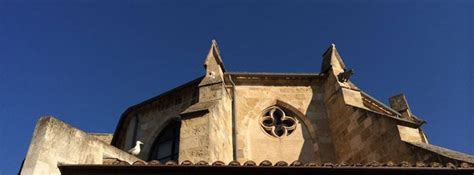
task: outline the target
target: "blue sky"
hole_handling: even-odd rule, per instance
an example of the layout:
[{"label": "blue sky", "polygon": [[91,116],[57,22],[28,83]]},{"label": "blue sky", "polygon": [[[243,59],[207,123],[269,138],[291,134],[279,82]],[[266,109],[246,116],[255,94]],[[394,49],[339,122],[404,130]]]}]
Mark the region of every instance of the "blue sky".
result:
[{"label": "blue sky", "polygon": [[246,0],[222,2],[218,1],[159,1],[145,0],[135,1],[81,0],[59,1],[0,0],[0,158],[0,174],[12,174],[17,172],[21,162],[26,154],[36,120],[43,115],[52,115],[74,126],[89,132],[113,132],[121,113],[128,107],[202,75],[204,70],[202,65],[212,38],[217,38],[226,68],[231,71],[280,72],[319,72],[322,54],[329,45],[334,42],[348,67],[355,69],[355,75],[351,78],[358,86],[381,101],[386,102],[388,97],[402,92],[406,94],[413,111],[416,115],[428,121],[424,128],[431,143],[474,155],[473,102],[473,43],[474,4],[467,0],[441,1],[371,1],[361,0],[333,1],[303,0],[298,2],[282,1],[254,1]]}]

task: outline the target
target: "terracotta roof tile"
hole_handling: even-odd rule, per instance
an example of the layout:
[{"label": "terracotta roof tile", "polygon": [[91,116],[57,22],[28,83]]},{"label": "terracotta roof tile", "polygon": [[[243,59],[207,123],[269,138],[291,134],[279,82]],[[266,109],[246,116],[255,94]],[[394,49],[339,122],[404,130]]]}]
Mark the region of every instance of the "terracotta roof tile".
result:
[{"label": "terracotta roof tile", "polygon": [[166,162],[165,161],[165,165],[178,165],[178,163],[176,161],[170,160]]},{"label": "terracotta roof tile", "polygon": [[395,163],[391,161],[386,161],[388,162],[383,163],[383,166],[388,167],[393,167],[397,165]]},{"label": "terracotta roof tile", "polygon": [[300,160],[296,160],[294,161],[289,165],[292,166],[303,166],[304,165],[303,162],[299,161]]},{"label": "terracotta roof tile", "polygon": [[416,168],[417,167],[426,167],[426,164],[423,162],[419,162],[421,161],[415,163]]},{"label": "terracotta roof tile", "polygon": [[241,163],[235,160],[234,160],[230,162],[229,162],[228,166],[241,166]]},{"label": "terracotta roof tile", "polygon": [[336,167],[336,164],[330,163],[323,163],[323,165],[321,166],[326,167]]},{"label": "terracotta roof tile", "polygon": [[189,161],[190,160],[186,160],[182,162],[181,165],[187,166],[192,165],[193,165],[193,162]]},{"label": "terracotta roof tile", "polygon": [[305,164],[303,165],[305,166],[321,166],[316,162],[309,162]]},{"label": "terracotta roof tile", "polygon": [[148,161],[148,165],[161,165],[161,162],[157,160],[153,160],[149,162]]},{"label": "terracotta roof tile", "polygon": [[275,166],[288,166],[288,163],[284,161],[277,161],[279,162],[275,163]]},{"label": "terracotta roof tile", "polygon": [[272,162],[268,160],[266,160],[262,161],[259,165],[260,166],[272,166]]},{"label": "terracotta roof tile", "polygon": [[306,167],[323,167],[327,168],[350,167],[384,167],[388,168],[393,167],[420,168],[449,168],[453,169],[462,168],[474,168],[474,165],[466,162],[460,162],[456,163],[449,162],[445,164],[441,164],[437,162],[417,162],[413,164],[407,161],[403,161],[397,164],[391,161],[383,162],[372,161],[366,164],[356,163],[350,164],[343,162],[339,164],[331,163],[329,162],[320,164],[313,161],[305,163],[299,160],[294,161],[290,164],[284,161],[279,161],[274,164],[270,160],[265,160],[261,162],[257,165],[254,161],[249,160],[243,163],[243,164],[238,161],[232,161],[227,164],[222,161],[216,161],[211,163],[211,164],[205,161],[199,161],[196,163],[191,162],[193,161],[185,160],[179,164],[175,161],[168,161],[163,164],[156,160],[145,162],[140,160],[136,161],[131,164],[125,161],[117,160],[113,162],[112,161],[112,165],[121,166],[233,166],[231,167],[240,166],[253,166],[268,167],[272,166],[279,167],[297,167],[301,166]]},{"label": "terracotta roof tile", "polygon": [[256,163],[253,161],[249,160],[249,161],[244,162],[243,166],[256,166]]},{"label": "terracotta roof tile", "polygon": [[430,167],[443,167],[443,165],[438,162],[431,162],[430,165]]},{"label": "terracotta roof tile", "polygon": [[460,165],[461,168],[467,168],[474,167],[468,163],[464,162],[463,161]]},{"label": "terracotta roof tile", "polygon": [[200,161],[195,164],[199,166],[204,166],[209,165],[209,163],[205,161],[201,161],[203,160]]},{"label": "terracotta roof tile", "polygon": [[136,161],[131,165],[147,165],[147,162],[141,161],[142,160],[138,160]]},{"label": "terracotta roof tile", "polygon": [[372,167],[378,167],[382,165],[380,163],[376,161],[373,161],[369,163],[365,166]]},{"label": "terracotta roof tile", "polygon": [[225,163],[221,161],[214,161],[216,162],[212,163],[212,166],[225,166]]}]

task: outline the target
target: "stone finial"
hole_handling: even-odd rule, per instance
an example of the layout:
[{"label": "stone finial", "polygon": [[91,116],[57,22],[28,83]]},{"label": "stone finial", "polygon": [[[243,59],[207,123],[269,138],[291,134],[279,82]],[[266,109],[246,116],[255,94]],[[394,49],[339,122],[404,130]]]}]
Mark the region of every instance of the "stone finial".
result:
[{"label": "stone finial", "polygon": [[215,64],[219,65],[224,72],[225,72],[224,64],[223,63],[220,55],[220,51],[217,44],[217,41],[213,39],[211,45],[211,46],[205,61],[204,64],[205,67],[212,65],[210,64]]},{"label": "stone finial", "polygon": [[219,48],[218,48],[216,40],[212,40],[211,46],[205,60],[204,65],[204,66],[206,70],[206,74],[203,79],[199,85],[200,86],[217,83],[218,82],[222,82],[223,80],[223,75],[225,71],[224,65],[221,58]]},{"label": "stone finial", "polygon": [[333,43],[326,51],[323,55],[323,60],[321,68],[321,73],[325,73],[331,69],[332,68],[336,75],[342,72],[346,69],[346,67],[336,48],[335,44]]}]

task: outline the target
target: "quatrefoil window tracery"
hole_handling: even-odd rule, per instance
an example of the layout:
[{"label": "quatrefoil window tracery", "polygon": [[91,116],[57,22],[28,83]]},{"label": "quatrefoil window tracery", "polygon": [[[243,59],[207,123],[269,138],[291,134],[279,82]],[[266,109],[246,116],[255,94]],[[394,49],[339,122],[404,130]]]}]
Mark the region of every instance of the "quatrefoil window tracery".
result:
[{"label": "quatrefoil window tracery", "polygon": [[276,106],[275,106],[268,108],[264,113],[264,114],[261,118],[260,123],[261,127],[265,130],[265,132],[272,136],[277,137],[287,136],[291,134],[296,128],[296,124],[297,122],[295,118],[291,116],[287,116],[284,111],[280,108]]}]

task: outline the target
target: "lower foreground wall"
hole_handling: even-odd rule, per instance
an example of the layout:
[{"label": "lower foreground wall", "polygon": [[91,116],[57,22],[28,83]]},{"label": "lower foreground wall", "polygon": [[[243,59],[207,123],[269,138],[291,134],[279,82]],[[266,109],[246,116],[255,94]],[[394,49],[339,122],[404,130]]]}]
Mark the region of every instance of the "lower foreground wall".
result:
[{"label": "lower foreground wall", "polygon": [[59,175],[61,174],[58,168],[58,164],[102,164],[104,158],[116,158],[131,163],[139,159],[98,139],[97,138],[71,126],[53,117],[49,116],[47,117],[41,117],[37,123],[35,129],[33,136],[25,161],[21,170],[21,175]]}]

